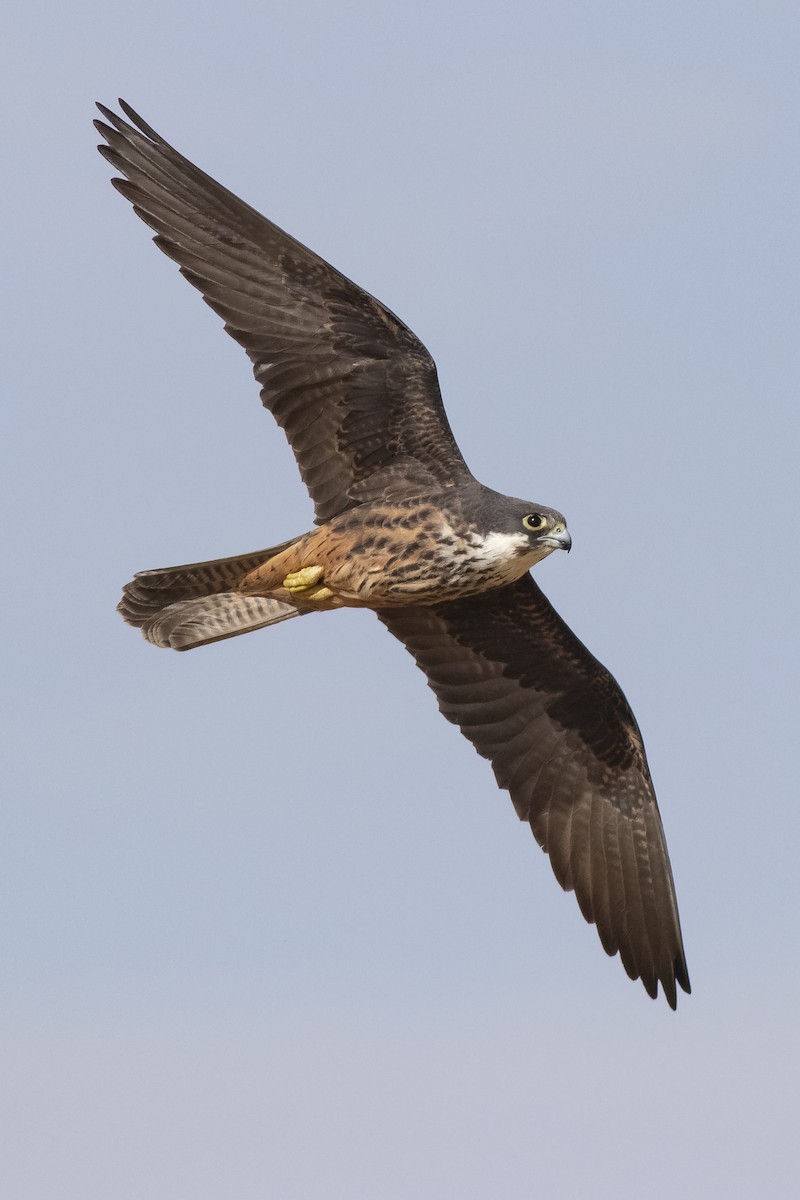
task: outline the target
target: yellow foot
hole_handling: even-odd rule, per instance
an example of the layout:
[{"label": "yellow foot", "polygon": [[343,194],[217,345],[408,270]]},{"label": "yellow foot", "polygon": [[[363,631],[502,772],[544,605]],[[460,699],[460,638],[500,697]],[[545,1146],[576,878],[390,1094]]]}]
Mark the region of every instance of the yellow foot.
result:
[{"label": "yellow foot", "polygon": [[283,581],[283,585],[295,598],[317,602],[327,600],[333,596],[333,592],[325,586],[317,586],[323,576],[323,568],[318,565],[303,568],[296,572],[288,574]]}]

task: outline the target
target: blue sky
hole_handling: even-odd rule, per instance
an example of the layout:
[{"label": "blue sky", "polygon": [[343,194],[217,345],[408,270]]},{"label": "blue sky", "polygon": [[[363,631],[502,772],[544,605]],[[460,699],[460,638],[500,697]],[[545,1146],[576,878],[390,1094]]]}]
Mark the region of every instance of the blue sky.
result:
[{"label": "blue sky", "polygon": [[[72,11],[37,2],[5,17],[3,72],[6,457],[5,717],[10,762],[2,844],[2,1193],[17,1200],[212,1200],[421,1200],[549,1197],[790,1196],[796,1187],[796,912],[797,513],[798,9],[793,3],[353,3],[101,5],[87,0]],[[367,613],[328,614],[180,656],[150,649],[113,611],[133,570],[245,551],[301,533],[312,513],[281,433],[261,408],[247,361],[111,188],[92,127],[93,101],[122,97],[193,160],[383,300],[413,328],[435,356],[450,420],[470,466],[486,484],[557,507],[568,516],[575,550],[542,563],[536,577],[564,617],[623,684],[644,733],[671,851],[694,990],[673,1015],[607,958],[484,764],[442,717],[411,659]]]}]

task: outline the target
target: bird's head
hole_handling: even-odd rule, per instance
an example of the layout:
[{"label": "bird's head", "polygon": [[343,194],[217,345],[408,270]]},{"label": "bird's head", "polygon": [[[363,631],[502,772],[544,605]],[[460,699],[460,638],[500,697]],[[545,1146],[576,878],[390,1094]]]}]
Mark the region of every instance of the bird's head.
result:
[{"label": "bird's head", "polygon": [[482,545],[485,553],[515,564],[514,574],[522,574],[535,564],[557,549],[569,550],[572,545],[565,518],[556,510],[536,503],[502,495],[489,489],[482,489],[480,515],[472,537]]},{"label": "bird's head", "polygon": [[526,511],[520,516],[520,524],[527,537],[531,548],[543,549],[547,554],[556,549],[571,550],[572,541],[564,516],[555,510],[541,506],[525,504]]},{"label": "bird's head", "polygon": [[564,516],[556,510],[533,502],[509,498],[503,506],[502,516],[498,522],[498,529],[513,539],[515,554],[530,566],[539,561],[557,549],[570,550],[572,541]]}]

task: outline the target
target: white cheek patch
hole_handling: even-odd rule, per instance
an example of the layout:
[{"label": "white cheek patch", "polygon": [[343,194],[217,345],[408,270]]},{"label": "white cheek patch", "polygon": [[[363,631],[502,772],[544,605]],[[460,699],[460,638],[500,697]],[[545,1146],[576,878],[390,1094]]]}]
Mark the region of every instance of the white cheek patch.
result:
[{"label": "white cheek patch", "polygon": [[458,532],[444,523],[437,538],[436,557],[438,568],[443,574],[438,586],[438,594],[441,599],[449,588],[453,596],[468,594],[511,583],[522,576],[543,554],[531,547],[528,536],[522,532],[492,532],[484,535],[473,530]]},{"label": "white cheek patch", "polygon": [[485,536],[473,533],[468,534],[468,540],[475,549],[477,558],[487,563],[502,563],[517,559],[521,551],[528,549],[530,545],[527,535],[520,533],[510,533],[492,532]]}]

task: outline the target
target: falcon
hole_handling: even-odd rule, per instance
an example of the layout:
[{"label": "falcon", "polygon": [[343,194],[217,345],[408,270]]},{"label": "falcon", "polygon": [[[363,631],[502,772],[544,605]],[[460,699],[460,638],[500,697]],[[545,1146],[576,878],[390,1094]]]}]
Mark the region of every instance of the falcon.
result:
[{"label": "falcon", "polygon": [[560,619],[528,572],[548,554],[572,546],[565,518],[552,507],[499,494],[475,480],[458,449],[443,408],[434,361],[416,336],[391,311],[184,158],[121,100],[125,120],[100,104],[101,153],[123,177],[112,182],[155,233],[154,240],[216,313],[250,358],[263,402],[285,432],[315,509],[315,528],[276,546],[228,558],[138,573],[125,587],[118,611],[154,645],[184,651],[318,611],[349,607],[371,609],[412,654],[437,698],[440,710],[490,762],[500,787],[508,790],[520,820],[528,822],[563,889],[574,891],[584,918],[596,926],[603,946],[654,999],[660,988],[674,1010],[678,986],[690,991],[669,857],[641,735],[620,686]]}]

